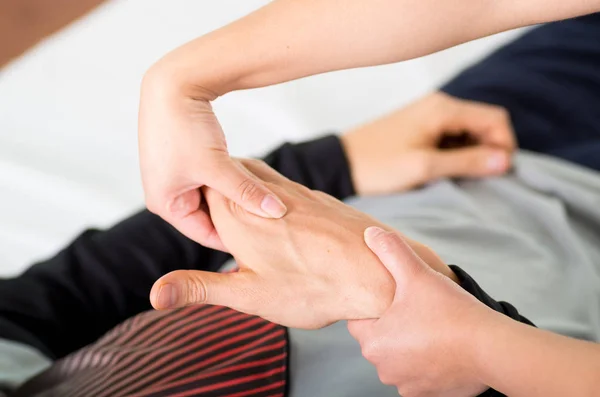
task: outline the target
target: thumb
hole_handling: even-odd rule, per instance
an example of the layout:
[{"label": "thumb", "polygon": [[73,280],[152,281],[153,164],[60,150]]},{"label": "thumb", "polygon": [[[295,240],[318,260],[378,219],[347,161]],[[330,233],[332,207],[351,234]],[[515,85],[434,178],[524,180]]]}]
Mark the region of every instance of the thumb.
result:
[{"label": "thumb", "polygon": [[396,233],[386,231],[378,227],[368,227],[364,233],[364,238],[367,245],[378,258],[390,273],[396,282],[398,291],[398,286],[406,280],[407,271],[414,271],[425,265],[419,259],[409,245]]},{"label": "thumb", "polygon": [[501,149],[481,145],[472,147],[447,150],[438,150],[431,152],[430,165],[431,178],[450,177],[480,177],[504,174],[509,168],[511,159],[509,152]]},{"label": "thumb", "polygon": [[252,310],[248,303],[248,294],[243,291],[256,290],[254,273],[244,272],[234,272],[225,274],[192,270],[178,270],[169,273],[157,280],[153,286],[150,295],[151,304],[157,310],[172,309],[194,304],[206,304],[226,306],[250,314]]},{"label": "thumb", "polygon": [[286,213],[287,209],[281,200],[269,189],[265,185],[264,181],[260,180],[231,158],[228,158],[220,167],[218,177],[208,185],[229,199],[235,202],[247,211],[259,216],[274,218],[280,218]]}]

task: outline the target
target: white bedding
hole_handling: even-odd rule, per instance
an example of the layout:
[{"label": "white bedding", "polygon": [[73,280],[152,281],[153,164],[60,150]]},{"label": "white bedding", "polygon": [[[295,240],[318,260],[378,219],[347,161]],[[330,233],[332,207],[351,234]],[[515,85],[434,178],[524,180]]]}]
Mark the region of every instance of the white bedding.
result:
[{"label": "white bedding", "polygon": [[[221,0],[217,2],[203,0],[114,0],[42,43],[25,56],[0,71],[0,276],[14,274],[34,261],[53,253],[86,227],[105,227],[143,206],[137,163],[136,129],[139,82],[145,69],[165,52],[190,39],[224,24],[268,2],[264,0]],[[217,101],[215,108],[226,132],[231,150],[235,155],[257,155],[284,140],[300,140],[325,131],[340,131],[406,103],[436,86],[461,67],[517,33],[513,32],[458,47],[426,58],[395,65],[333,73],[274,87],[231,94]]]}]

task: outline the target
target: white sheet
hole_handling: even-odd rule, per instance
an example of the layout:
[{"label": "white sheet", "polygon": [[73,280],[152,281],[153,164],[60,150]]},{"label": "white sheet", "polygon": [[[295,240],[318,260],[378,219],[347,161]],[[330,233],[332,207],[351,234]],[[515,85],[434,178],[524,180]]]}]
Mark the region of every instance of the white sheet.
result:
[{"label": "white sheet", "polygon": [[[265,0],[220,0],[216,2],[193,0],[114,0],[90,15],[47,40],[25,56],[0,72],[0,275],[15,274],[35,260],[51,255],[87,226],[105,227],[143,206],[137,161],[136,131],[139,82],[146,68],[164,53],[189,39],[218,27],[264,4]],[[395,65],[333,73],[274,87],[231,94],[217,101],[215,108],[226,132],[231,150],[235,155],[259,154],[284,140],[300,140],[328,130],[340,131],[406,103],[436,86],[461,67],[517,33],[513,32],[472,43],[422,59]]]}]

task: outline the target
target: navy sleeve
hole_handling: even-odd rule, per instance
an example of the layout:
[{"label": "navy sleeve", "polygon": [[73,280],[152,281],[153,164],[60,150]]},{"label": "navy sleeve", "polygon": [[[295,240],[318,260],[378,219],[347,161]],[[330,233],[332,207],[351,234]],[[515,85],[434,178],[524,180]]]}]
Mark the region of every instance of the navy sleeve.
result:
[{"label": "navy sleeve", "polygon": [[[51,359],[60,358],[92,342],[122,321],[150,308],[149,292],[154,281],[164,274],[177,269],[197,269],[216,271],[231,257],[227,254],[200,246],[182,235],[159,217],[146,211],[142,211],[106,231],[90,230],[84,232],[53,258],[33,265],[18,277],[0,280],[0,338],[21,342],[36,348]],[[353,193],[348,166],[339,139],[333,135],[310,142],[284,145],[267,156],[265,161],[289,178],[314,189],[324,191],[341,199]]]},{"label": "navy sleeve", "polygon": [[600,111],[600,31],[600,13],[548,24],[532,29],[513,42],[508,44],[466,70],[442,87],[443,91],[456,97],[499,105],[508,109],[515,129],[520,147],[558,157],[600,170]]}]

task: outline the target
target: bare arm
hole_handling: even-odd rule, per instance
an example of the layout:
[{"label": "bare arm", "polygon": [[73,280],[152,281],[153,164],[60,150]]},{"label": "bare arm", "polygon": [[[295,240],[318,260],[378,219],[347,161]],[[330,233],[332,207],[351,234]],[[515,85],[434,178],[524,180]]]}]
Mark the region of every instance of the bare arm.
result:
[{"label": "bare arm", "polygon": [[100,4],[105,0],[0,0],[0,68],[12,59],[20,55],[45,37],[55,32]]},{"label": "bare arm", "polygon": [[253,214],[269,218],[280,218],[286,213],[287,207],[264,183],[241,170],[229,156],[224,133],[209,102],[219,96],[231,91],[275,84],[328,71],[388,63],[413,58],[486,35],[521,26],[588,13],[600,8],[600,0],[461,0],[274,0],[266,6],[235,22],[176,49],[154,65],[145,76],[141,92],[138,130],[141,173],[148,208],[165,219],[181,232],[200,244],[218,249],[224,249],[210,215],[203,206],[202,186],[209,186]]},{"label": "bare arm", "polygon": [[494,313],[498,318],[493,322],[488,322],[489,326],[481,328],[475,343],[469,342],[474,353],[476,370],[482,382],[509,396],[596,396],[600,387],[600,345],[565,337],[519,323]]},{"label": "bare arm", "polygon": [[348,328],[361,345],[363,356],[376,366],[381,382],[396,386],[401,396],[473,396],[487,390],[482,396],[495,396],[528,397],[597,396],[600,389],[600,345],[570,338],[535,328],[510,305],[493,301],[465,272],[455,266],[452,270],[459,280],[460,287],[426,267],[432,260],[416,253],[396,234],[375,228],[365,230],[365,242],[396,281],[396,294],[389,308],[377,319],[349,321]]},{"label": "bare arm", "polygon": [[[257,11],[225,27],[180,47],[159,63],[167,68],[169,77],[175,77],[194,87],[200,86],[216,94],[223,94],[230,91],[270,85],[324,72],[343,69],[396,62],[417,57],[488,35],[518,27],[590,13],[600,9],[600,0],[579,0],[567,2],[556,0],[512,0],[506,1],[484,0],[441,1],[436,0],[276,0]],[[201,89],[199,94],[206,95]]]}]

